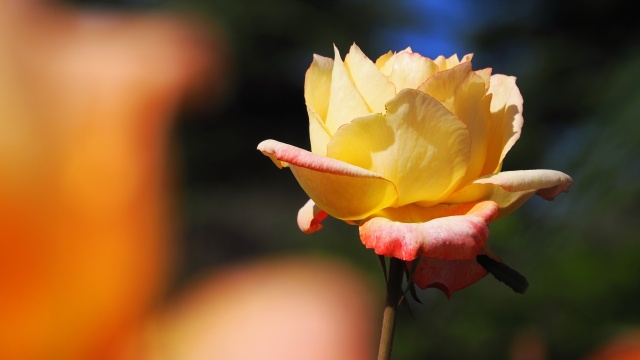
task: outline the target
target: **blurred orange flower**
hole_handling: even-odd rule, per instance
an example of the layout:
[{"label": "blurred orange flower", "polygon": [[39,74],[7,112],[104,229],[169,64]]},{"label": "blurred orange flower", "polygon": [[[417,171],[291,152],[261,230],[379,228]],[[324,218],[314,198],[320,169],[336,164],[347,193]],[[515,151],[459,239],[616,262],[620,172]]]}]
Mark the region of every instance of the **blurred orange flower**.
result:
[{"label": "blurred orange flower", "polygon": [[168,213],[166,148],[168,131],[177,106],[199,83],[212,66],[209,41],[195,26],[163,15],[132,16],[85,12],[31,2],[1,1],[0,7],[0,189],[0,359],[61,359],[112,358],[119,350],[115,345],[138,325],[162,290],[170,264],[172,224]]}]

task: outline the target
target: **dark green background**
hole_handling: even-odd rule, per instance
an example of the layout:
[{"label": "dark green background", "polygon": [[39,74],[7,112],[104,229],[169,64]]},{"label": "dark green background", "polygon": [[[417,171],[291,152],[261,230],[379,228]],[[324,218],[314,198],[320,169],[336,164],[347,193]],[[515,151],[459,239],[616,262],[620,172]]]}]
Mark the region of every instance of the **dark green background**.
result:
[{"label": "dark green background", "polygon": [[[524,334],[536,334],[545,345],[549,359],[579,359],[608,339],[628,329],[640,326],[640,235],[640,90],[640,22],[622,1],[528,1],[490,0],[474,3],[477,10],[460,16],[480,25],[457,35],[465,48],[458,53],[474,52],[474,68],[492,67],[494,72],[517,76],[524,101],[524,133],[505,161],[504,170],[548,168],[564,171],[575,179],[569,194],[561,194],[552,204],[534,198],[516,213],[493,224],[490,245],[506,262],[527,276],[531,286],[525,295],[517,295],[489,276],[469,288],[456,293],[450,300],[433,288],[419,293],[424,305],[412,303],[415,319],[405,311],[400,314],[393,359],[507,359],[513,341]],[[334,42],[345,55],[353,41],[371,58],[412,44],[393,44],[385,33],[405,29],[420,34],[439,16],[438,12],[424,16],[393,0],[360,1],[356,0],[168,1],[75,1],[81,3],[139,11],[164,9],[197,14],[216,23],[230,44],[233,66],[223,99],[208,106],[184,112],[175,132],[175,153],[180,165],[180,202],[184,225],[184,255],[175,290],[194,276],[232,262],[275,254],[308,252],[342,258],[358,267],[382,292],[383,280],[374,254],[359,243],[357,228],[329,219],[324,230],[312,235],[301,234],[295,222],[297,210],[307,199],[288,170],[280,171],[255,148],[262,139],[271,138],[308,149],[307,117],[303,96],[304,74],[314,52],[331,57]],[[429,49],[428,57],[440,54],[439,49]]]}]

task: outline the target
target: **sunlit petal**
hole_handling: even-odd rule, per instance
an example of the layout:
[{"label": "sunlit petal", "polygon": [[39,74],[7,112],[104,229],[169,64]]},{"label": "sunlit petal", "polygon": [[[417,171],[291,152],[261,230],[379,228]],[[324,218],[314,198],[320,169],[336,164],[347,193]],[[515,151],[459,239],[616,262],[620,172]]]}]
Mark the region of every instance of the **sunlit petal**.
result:
[{"label": "sunlit petal", "polygon": [[491,76],[489,92],[492,96],[491,105],[492,120],[489,124],[487,134],[487,159],[482,174],[491,174],[499,171],[503,160],[507,153],[519,138],[523,124],[523,119],[522,115],[523,107],[523,99],[520,92],[515,83],[516,79],[515,77],[498,74]]},{"label": "sunlit petal", "polygon": [[402,52],[397,54],[394,58],[392,71],[388,77],[390,81],[394,84],[398,93],[403,89],[417,89],[425,80],[438,71],[438,66],[431,60],[419,54],[415,53]]},{"label": "sunlit petal", "polygon": [[282,167],[288,165],[301,186],[310,198],[323,210],[332,216],[344,220],[355,220],[364,218],[386,207],[394,206],[397,200],[397,192],[392,182],[373,172],[341,161],[318,155],[299,148],[272,140],[265,140],[258,145],[258,150],[270,157],[277,166]]},{"label": "sunlit petal", "polygon": [[465,55],[460,59],[460,63],[467,62],[471,62],[474,54],[472,53],[470,53]]},{"label": "sunlit petal", "polygon": [[326,155],[327,145],[331,138],[330,132],[329,131],[320,117],[310,106],[307,106],[307,111],[309,118],[309,128],[311,151],[317,154],[322,155]]},{"label": "sunlit petal", "polygon": [[[377,59],[375,64],[380,70],[383,75],[388,76],[390,75],[393,69],[393,65],[395,61],[396,55],[404,53],[412,53],[411,47],[407,47],[407,48],[403,50],[398,53],[394,53],[390,51],[387,53],[381,56]],[[399,91],[400,89],[396,90]]]},{"label": "sunlit petal", "polygon": [[383,74],[383,75],[387,76],[390,74],[391,68],[392,67],[388,67],[388,71],[382,71],[383,67],[384,68],[388,66],[386,65],[389,61],[395,54],[394,52],[390,51],[380,56],[377,60],[376,58],[375,64],[378,69],[380,69]]},{"label": "sunlit petal", "polygon": [[467,183],[479,176],[484,165],[486,154],[487,124],[490,119],[489,104],[488,100],[485,96],[485,84],[481,77],[472,71],[471,62],[465,62],[450,69],[439,72],[431,77],[418,88],[438,100],[462,121],[467,127],[471,136],[471,158],[464,178],[461,183]]},{"label": "sunlit petal", "polygon": [[405,89],[392,100],[387,102],[387,115],[375,114],[354,120],[337,131],[328,146],[328,156],[373,171],[396,184],[400,197],[398,205],[403,205],[418,201],[435,204],[454,190],[464,175],[470,156],[470,137],[466,126],[437,101],[431,97],[417,90]]},{"label": "sunlit petal", "polygon": [[475,73],[482,78],[485,83],[485,92],[489,91],[492,68],[484,68],[486,69],[476,70]]},{"label": "sunlit petal", "polygon": [[[367,248],[373,248],[376,254],[410,261],[420,256],[433,257],[443,259],[469,259],[478,255],[489,234],[488,223],[494,219],[498,212],[498,204],[488,201],[472,204],[446,205],[439,205],[429,208],[422,208],[412,205],[390,210],[381,216],[373,217],[360,225],[360,236],[363,243]],[[426,222],[410,222],[426,219]]]},{"label": "sunlit petal", "polygon": [[305,74],[304,95],[307,106],[312,108],[318,115],[321,120],[326,120],[328,111],[332,78],[333,65],[334,61],[329,58],[314,54],[312,64]]},{"label": "sunlit petal", "polygon": [[448,70],[462,63],[467,62],[471,62],[473,54],[467,54],[461,59],[458,58],[457,54],[454,54],[448,58],[441,55],[432,61],[438,66],[440,72],[441,71]]},{"label": "sunlit petal", "polygon": [[333,66],[330,91],[330,97],[325,125],[332,135],[341,126],[349,122],[353,119],[370,113],[367,105],[353,83],[349,74],[341,58],[338,49],[334,47],[335,53],[334,66]]},{"label": "sunlit petal", "polygon": [[354,43],[349,52],[345,58],[345,64],[357,89],[364,99],[369,107],[370,112],[379,113],[384,113],[385,109],[385,103],[392,98],[396,93],[395,86],[387,80],[386,76],[384,76],[372,61],[364,55]]}]

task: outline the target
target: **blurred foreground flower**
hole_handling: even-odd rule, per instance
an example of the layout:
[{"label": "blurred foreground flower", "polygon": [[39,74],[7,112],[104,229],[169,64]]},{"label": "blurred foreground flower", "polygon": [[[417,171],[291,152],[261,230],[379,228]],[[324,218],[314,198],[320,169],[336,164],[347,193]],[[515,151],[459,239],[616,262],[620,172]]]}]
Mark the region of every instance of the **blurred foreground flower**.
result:
[{"label": "blurred foreground flower", "polygon": [[371,360],[375,355],[375,324],[377,320],[374,310],[376,306],[373,289],[366,280],[347,264],[338,261],[308,256],[291,257],[241,263],[222,269],[212,276],[202,279],[173,306],[156,317],[149,328],[150,350],[148,360],[197,360],[208,359],[241,360]]},{"label": "blurred foreground flower", "polygon": [[210,42],[198,28],[164,15],[128,16],[104,13],[92,13],[44,5],[31,1],[1,1],[0,7],[0,190],[0,359],[84,359],[113,358],[120,349],[116,345],[138,327],[161,291],[167,278],[172,228],[168,211],[166,153],[168,132],[177,107],[202,81],[211,66]]},{"label": "blurred foreground flower", "polygon": [[635,360],[640,359],[640,329],[636,328],[632,328],[616,335],[595,349],[584,358],[584,360]]},{"label": "blurred foreground flower", "polygon": [[485,269],[498,264],[485,243],[489,233],[489,223],[512,212],[535,194],[549,201],[568,188],[572,181],[568,175],[554,170],[501,171],[503,159],[519,137],[522,126],[522,98],[513,77],[491,74],[491,68],[472,71],[471,56],[429,59],[407,49],[397,53],[389,52],[372,63],[354,43],[343,63],[337,48],[333,60],[316,54],[305,78],[305,97],[310,124],[311,152],[272,140],[264,141],[257,147],[279,167],[290,167],[298,182],[311,199],[298,213],[298,223],[303,232],[310,233],[322,228],[320,222],[329,215],[359,226],[361,241],[380,255],[407,261],[421,258],[412,280],[420,287],[437,287],[448,295],[477,281],[488,273]]},{"label": "blurred foreground flower", "polygon": [[[173,226],[170,204],[171,187],[167,161],[168,136],[178,105],[189,97],[208,78],[218,86],[223,48],[192,23],[164,15],[133,15],[90,13],[41,5],[34,2],[0,2],[0,229],[0,359],[23,360],[63,359],[68,360],[186,360],[207,357],[225,359],[286,359],[349,360],[370,359],[373,351],[371,291],[353,269],[325,259],[295,258],[246,263],[204,275],[199,283],[187,285],[171,304],[161,295],[172,276]],[[246,346],[248,335],[252,346]]]}]

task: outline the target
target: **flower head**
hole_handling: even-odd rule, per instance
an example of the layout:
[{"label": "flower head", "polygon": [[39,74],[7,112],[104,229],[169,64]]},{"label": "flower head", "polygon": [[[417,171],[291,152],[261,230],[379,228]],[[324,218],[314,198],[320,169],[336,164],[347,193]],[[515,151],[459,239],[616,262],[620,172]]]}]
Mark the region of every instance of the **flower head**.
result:
[{"label": "flower head", "polygon": [[411,261],[421,258],[413,280],[421,287],[438,287],[448,295],[475,282],[488,273],[475,259],[479,255],[493,256],[485,243],[489,233],[489,223],[512,212],[535,194],[549,200],[568,189],[572,181],[568,175],[552,170],[501,171],[503,159],[521,134],[523,100],[513,77],[491,73],[491,69],[473,70],[471,53],[460,59],[455,55],[448,58],[440,56],[432,60],[406,49],[397,53],[389,52],[373,62],[354,43],[343,62],[336,48],[334,60],[315,55],[305,78],[305,96],[310,126],[311,152],[273,140],[265,140],[257,148],[271,158],[278,167],[289,167],[301,186],[311,199],[298,213],[298,223],[302,231],[309,233],[319,230],[323,219],[328,215],[358,225],[363,244],[380,255]]}]

